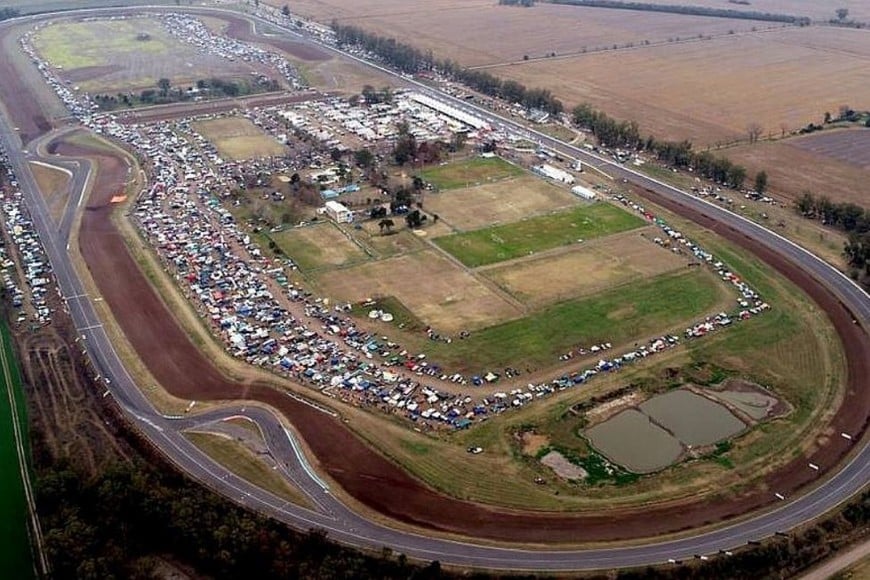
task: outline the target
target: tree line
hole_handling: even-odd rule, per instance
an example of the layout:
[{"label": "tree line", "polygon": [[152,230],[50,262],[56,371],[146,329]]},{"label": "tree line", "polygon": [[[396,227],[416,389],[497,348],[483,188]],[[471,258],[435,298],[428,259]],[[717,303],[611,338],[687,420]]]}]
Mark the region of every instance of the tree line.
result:
[{"label": "tree line", "polygon": [[547,0],[551,3],[573,5],[587,7],[647,11],[687,15],[772,22],[779,22],[804,26],[809,25],[812,21],[807,17],[763,12],[718,8],[690,5],[668,5],[640,2],[626,2],[618,0]]},{"label": "tree line", "polygon": [[530,7],[535,4],[535,0],[499,0],[499,5],[515,6]]},{"label": "tree line", "polygon": [[852,269],[852,276],[870,288],[870,210],[864,208],[853,203],[841,203],[833,202],[825,196],[816,196],[809,192],[805,192],[795,203],[796,210],[804,217],[821,221],[825,225],[839,229],[848,234],[848,239],[844,247],[843,254]]},{"label": "tree line", "polygon": [[638,124],[634,121],[618,121],[588,104],[580,104],[572,110],[572,120],[574,124],[591,131],[601,145],[613,148],[623,148],[635,151],[646,151],[656,156],[658,160],[670,166],[691,169],[698,174],[721,184],[737,189],[743,186],[747,175],[745,168],[723,157],[718,157],[707,151],[695,152],[691,142],[687,140],[678,142],[658,140],[651,136],[645,137],[641,135]]},{"label": "tree line", "polygon": [[442,60],[436,59],[431,51],[423,51],[409,44],[368,32],[354,25],[346,25],[333,21],[331,25],[339,45],[344,47],[355,46],[375,55],[385,63],[407,74],[414,74],[430,71],[438,71],[450,78],[488,96],[519,104],[529,109],[539,109],[555,115],[565,110],[563,104],[548,89],[528,88],[520,83],[510,80],[505,81],[485,71],[467,69],[448,59]]},{"label": "tree line", "polygon": [[0,21],[1,21],[17,17],[21,14],[18,9],[10,7],[5,7],[0,9]]}]

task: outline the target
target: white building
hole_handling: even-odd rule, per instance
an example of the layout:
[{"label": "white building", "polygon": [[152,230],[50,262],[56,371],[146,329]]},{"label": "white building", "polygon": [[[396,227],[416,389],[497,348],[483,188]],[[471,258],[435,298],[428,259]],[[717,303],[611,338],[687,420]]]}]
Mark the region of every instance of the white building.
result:
[{"label": "white building", "polygon": [[351,223],[353,220],[353,213],[341,203],[330,200],[325,203],[325,211],[327,215],[337,223]]},{"label": "white building", "polygon": [[572,194],[587,200],[593,200],[597,197],[596,193],[592,190],[583,186],[577,185],[571,189]]},{"label": "white building", "polygon": [[540,165],[531,167],[533,171],[546,178],[566,184],[572,184],[576,181],[573,175],[565,171],[547,164]]}]

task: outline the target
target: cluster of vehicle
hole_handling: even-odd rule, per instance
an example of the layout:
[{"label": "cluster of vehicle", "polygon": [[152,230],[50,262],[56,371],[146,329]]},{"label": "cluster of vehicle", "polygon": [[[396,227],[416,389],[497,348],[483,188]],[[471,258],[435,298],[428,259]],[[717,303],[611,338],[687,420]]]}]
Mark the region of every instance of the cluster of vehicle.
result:
[{"label": "cluster of vehicle", "polygon": [[[8,252],[0,239],[0,269],[4,287],[13,307],[18,311],[16,322],[21,325],[28,321],[28,311],[33,323],[44,325],[50,323],[53,310],[48,305],[46,299],[52,282],[50,266],[24,202],[17,179],[8,164],[5,152],[0,152],[0,159],[7,168],[5,176],[0,181],[6,183],[5,187],[0,188],[0,202],[5,230],[18,250],[14,253]],[[17,281],[20,277],[15,273],[18,268],[27,286],[26,290],[20,287]],[[15,254],[21,259],[16,265]],[[29,304],[26,300],[29,293]]]}]

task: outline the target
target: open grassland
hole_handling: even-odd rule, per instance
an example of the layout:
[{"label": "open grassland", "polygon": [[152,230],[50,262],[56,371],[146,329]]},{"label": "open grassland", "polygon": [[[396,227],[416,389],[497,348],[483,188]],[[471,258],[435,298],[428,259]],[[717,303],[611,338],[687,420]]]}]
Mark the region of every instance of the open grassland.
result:
[{"label": "open grassland", "polygon": [[423,169],[419,174],[422,179],[432,184],[440,190],[462,188],[522,175],[524,171],[519,167],[497,157],[486,158],[482,157],[476,157],[461,161]]},{"label": "open grassland", "polygon": [[44,198],[49,209],[49,213],[53,221],[57,224],[59,224],[68,200],[68,192],[67,188],[70,181],[70,175],[59,169],[42,164],[38,164],[31,162],[30,167],[31,171]]},{"label": "open grassland", "polygon": [[[843,361],[836,337],[827,319],[794,287],[755,258],[662,212],[671,223],[693,236],[753,284],[774,306],[770,312],[657,357],[622,369],[618,374],[600,375],[588,384],[459,432],[433,437],[416,433],[356,410],[350,424],[353,428],[405,468],[437,488],[458,497],[516,507],[557,510],[599,509],[621,505],[641,505],[668,498],[727,497],[798,453],[823,428],[825,417],[834,410],[837,388],[843,378]],[[569,409],[580,402],[630,384],[658,388],[672,381],[674,368],[691,380],[701,380],[710,364],[727,372],[755,379],[795,408],[789,415],[763,425],[738,438],[729,451],[678,464],[656,474],[612,485],[574,484],[560,480],[518,444],[516,433],[532,429],[542,436],[543,444],[567,447],[581,454],[590,450],[578,433],[583,424]],[[484,447],[482,455],[469,456],[464,449],[471,445]],[[534,477],[544,477],[545,485],[533,484]],[[711,380],[724,371],[716,371],[706,379]],[[681,290],[689,286],[683,282],[678,285]]]},{"label": "open grassland", "polygon": [[432,195],[427,195],[425,200],[426,212],[439,215],[442,221],[458,231],[466,231],[501,223],[510,223],[538,214],[567,208],[578,203],[576,198],[567,191],[537,177],[527,175],[493,183],[448,191]]},{"label": "open grassland", "polygon": [[480,272],[498,284],[516,298],[532,308],[578,296],[584,296],[686,267],[688,260],[653,243],[656,229],[646,228],[639,232],[633,231],[606,237],[547,256],[529,260],[522,260],[498,265]]},{"label": "open grassland", "polygon": [[353,242],[331,221],[324,221],[319,223],[300,228],[293,228],[270,234],[271,238],[286,255],[293,260],[303,271],[308,271],[331,267],[342,266],[363,260],[367,255]]},{"label": "open grassland", "polygon": [[424,250],[380,261],[367,263],[339,270],[318,273],[314,278],[324,294],[341,301],[357,302],[380,296],[393,296],[423,321],[444,332],[455,333],[461,330],[487,326],[521,315],[520,309],[484,283],[434,250]]},{"label": "open grassland", "polygon": [[600,202],[590,205],[578,206],[571,210],[544,216],[533,217],[522,221],[438,238],[433,241],[468,267],[475,267],[525,256],[538,252],[640,227],[645,223],[642,219],[608,203]]},{"label": "open grassland", "polygon": [[870,190],[867,185],[870,174],[867,168],[807,149],[816,135],[805,137],[769,142],[762,142],[725,149],[721,153],[734,162],[744,165],[751,175],[764,169],[769,177],[769,188],[771,192],[791,200],[799,198],[804,192],[809,191],[817,195],[825,195],[835,201],[856,203],[865,206],[870,205]]},{"label": "open grassland", "polygon": [[[44,26],[33,38],[34,47],[51,65],[62,67],[61,76],[84,90],[94,93],[110,93],[117,91],[156,88],[159,78],[169,78],[174,86],[190,85],[196,80],[214,77],[247,77],[253,69],[249,65],[199,53],[195,48],[172,37],[156,19],[139,17],[120,20],[72,21],[57,22]],[[140,34],[148,35],[147,40],[138,40]]]},{"label": "open grassland", "polygon": [[586,346],[606,342],[619,345],[667,330],[678,331],[675,327],[708,313],[723,301],[725,290],[717,279],[705,271],[693,270],[675,274],[668,274],[611,289],[591,296],[560,302],[523,317],[478,330],[468,338],[448,344],[434,343],[426,349],[430,359],[465,371],[478,372],[482,369],[524,365],[532,369],[552,367],[560,355],[580,345]]},{"label": "open grassland", "polygon": [[236,475],[262,488],[283,499],[295,504],[310,507],[308,500],[301,491],[282,477],[279,473],[257,456],[247,447],[228,437],[215,434],[196,432],[189,432],[185,436],[215,461],[226,467]]},{"label": "open grassland", "polygon": [[836,112],[842,104],[863,103],[870,80],[870,36],[863,31],[813,27],[752,34],[726,36],[703,42],[669,44],[628,51],[616,51],[561,60],[534,62],[493,69],[494,73],[534,86],[549,88],[569,106],[582,102],[588,102],[617,118],[638,120],[643,132],[661,138],[688,139],[697,144],[712,144],[746,138],[746,127],[756,122],[768,133],[778,135],[783,128],[793,130],[820,119],[825,111]]},{"label": "open grassland", "polygon": [[431,2],[411,4],[402,0],[366,0],[359,2],[344,2],[340,0],[300,0],[291,6],[292,10],[328,23],[334,18],[343,23],[351,23],[380,34],[416,44],[422,49],[431,49],[437,56],[453,59],[467,65],[478,65],[546,56],[553,52],[557,54],[578,53],[585,47],[589,50],[620,44],[664,41],[674,37],[685,38],[748,30],[753,26],[763,27],[766,23],[643,12],[627,17],[625,11],[552,5],[541,3],[530,9],[502,6],[491,0],[436,0]]},{"label": "open grassland", "polygon": [[[26,437],[29,432],[22,385],[8,328],[4,319],[0,324],[2,370],[0,396],[0,475],[0,487],[4,491],[0,496],[0,560],[6,576],[17,578],[32,578],[34,574],[28,528],[28,511],[22,477],[27,477],[27,464],[23,474],[19,460],[18,442],[24,447],[19,451],[29,456],[29,449]],[[21,439],[17,439],[12,422],[18,423]]]},{"label": "open grassland", "polygon": [[227,159],[238,160],[280,155],[285,151],[285,147],[271,136],[256,126],[248,119],[236,116],[202,121],[193,124],[193,128],[214,144],[221,156]]}]

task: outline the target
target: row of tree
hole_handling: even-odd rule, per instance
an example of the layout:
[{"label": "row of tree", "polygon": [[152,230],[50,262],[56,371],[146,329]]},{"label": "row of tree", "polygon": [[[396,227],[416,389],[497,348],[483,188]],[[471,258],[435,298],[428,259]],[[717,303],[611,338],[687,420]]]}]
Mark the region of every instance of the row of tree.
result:
[{"label": "row of tree", "polygon": [[552,3],[573,5],[598,8],[623,9],[641,11],[648,11],[688,15],[735,19],[755,20],[770,22],[779,22],[804,26],[808,25],[812,22],[808,17],[762,12],[688,5],[659,4],[639,2],[628,2],[617,0],[548,0]]},{"label": "row of tree", "polygon": [[409,44],[368,32],[356,26],[343,24],[333,21],[332,27],[339,45],[358,47],[376,56],[389,65],[407,74],[414,74],[430,71],[438,71],[454,80],[486,95],[519,104],[529,109],[538,109],[554,114],[559,114],[564,110],[564,106],[548,89],[526,88],[523,84],[511,80],[505,81],[485,71],[468,69],[451,60],[436,60],[432,51],[423,51]]},{"label": "row of tree", "polygon": [[515,6],[530,7],[535,4],[535,0],[499,0],[499,5]]},{"label": "row of tree", "polygon": [[20,15],[20,11],[15,8],[9,7],[0,8],[0,21],[9,19],[14,18]]},{"label": "row of tree", "polygon": [[811,192],[807,192],[796,201],[795,206],[798,212],[806,218],[820,220],[823,224],[848,232],[849,236],[842,253],[852,268],[852,276],[870,289],[870,210],[852,203],[836,203],[824,196],[814,196]]},{"label": "row of tree", "polygon": [[635,151],[647,151],[655,155],[659,160],[668,165],[680,168],[690,168],[698,174],[730,187],[739,188],[743,186],[747,173],[745,168],[725,158],[715,156],[708,151],[697,153],[693,151],[692,143],[686,140],[678,142],[658,140],[651,136],[643,137],[640,132],[638,124],[634,121],[618,121],[595,109],[590,104],[580,104],[572,110],[572,119],[575,124],[591,131],[601,145],[606,147],[627,149]]}]

